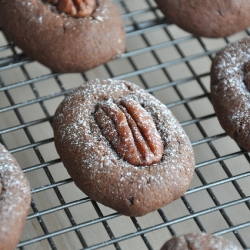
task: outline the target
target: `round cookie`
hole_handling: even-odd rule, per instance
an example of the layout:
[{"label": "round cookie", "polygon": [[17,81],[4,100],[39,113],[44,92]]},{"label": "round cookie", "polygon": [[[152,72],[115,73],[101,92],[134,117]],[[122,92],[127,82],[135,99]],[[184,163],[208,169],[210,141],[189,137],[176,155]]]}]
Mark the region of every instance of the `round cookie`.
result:
[{"label": "round cookie", "polygon": [[4,146],[0,144],[0,226],[0,250],[13,250],[17,245],[24,227],[26,221],[26,217],[30,206],[30,189],[29,184],[20,167],[12,155],[8,152]]},{"label": "round cookie", "polygon": [[114,4],[109,0],[95,0],[96,4],[93,8],[93,13],[89,16],[90,12],[86,11],[86,17],[77,17],[78,12],[75,13],[73,7],[79,7],[75,3],[92,1],[83,0],[75,1],[69,0],[65,1],[71,3],[71,7],[69,10],[60,8],[60,2],[66,3],[62,0],[11,0],[0,0],[0,22],[3,29],[8,38],[14,41],[27,55],[48,67],[53,71],[58,72],[82,72],[88,70],[115,58],[124,52],[124,43],[125,37],[123,25],[121,18]]},{"label": "round cookie", "polygon": [[216,114],[221,125],[228,135],[234,139],[239,145],[248,151],[250,151],[250,97],[249,89],[250,83],[250,38],[245,38],[237,42],[230,44],[220,52],[216,56],[213,61],[211,69],[211,98]]},{"label": "round cookie", "polygon": [[215,38],[219,37],[223,37],[227,36],[244,29],[250,26],[250,18],[248,13],[250,9],[250,2],[247,0],[217,0],[213,1],[209,0],[174,0],[176,1],[168,0],[155,0],[160,10],[161,10],[168,20],[174,23],[183,29],[195,35],[199,36]]},{"label": "round cookie", "polygon": [[189,249],[196,250],[243,250],[243,248],[239,247],[232,243],[226,240],[221,237],[210,235],[212,234],[200,233],[192,233],[179,237],[175,237],[165,243],[161,249],[162,250],[191,250]]},{"label": "round cookie", "polygon": [[187,190],[192,178],[195,165],[193,151],[188,138],[184,131],[169,109],[154,97],[133,83],[121,80],[100,80],[96,79],[85,84],[76,89],[66,97],[56,110],[53,122],[56,149],[68,172],[78,187],[91,198],[125,215],[132,216],[142,216],[163,206],[178,198]]}]

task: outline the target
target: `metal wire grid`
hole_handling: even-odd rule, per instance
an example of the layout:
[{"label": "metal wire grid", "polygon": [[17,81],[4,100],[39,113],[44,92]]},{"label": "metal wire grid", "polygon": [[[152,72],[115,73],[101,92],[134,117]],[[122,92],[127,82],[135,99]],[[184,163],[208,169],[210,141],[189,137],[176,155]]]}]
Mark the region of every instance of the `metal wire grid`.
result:
[{"label": "metal wire grid", "polygon": [[[175,25],[168,23],[162,16],[153,1],[141,0],[135,4],[132,0],[115,1],[121,13],[126,27],[127,42],[133,46],[121,58],[102,66],[98,74],[106,78],[125,79],[134,81],[156,96],[169,90],[175,96],[175,100],[169,101],[163,97],[163,101],[181,121],[182,125],[189,135],[196,153],[201,153],[195,149],[202,145],[214,155],[208,158],[197,157],[196,171],[195,176],[196,182],[177,202],[177,207],[182,206],[186,209],[186,213],[180,213],[173,217],[170,205],[147,216],[146,220],[152,221],[149,226],[142,218],[126,218],[111,210],[107,210],[101,205],[84,196],[78,199],[70,200],[64,197],[64,191],[73,185],[71,178],[56,178],[52,169],[57,168],[63,171],[63,167],[59,158],[47,159],[44,155],[44,151],[49,150],[53,144],[53,136],[44,138],[41,130],[41,136],[38,141],[31,130],[37,126],[43,127],[44,124],[52,125],[53,111],[49,105],[50,101],[60,99],[74,88],[64,82],[62,74],[47,72],[33,76],[28,67],[34,62],[18,49],[12,42],[7,40],[1,30],[5,43],[0,44],[0,110],[1,124],[6,114],[14,115],[17,122],[13,125],[0,127],[0,142],[6,146],[14,156],[21,159],[23,153],[28,154],[32,153],[36,155],[39,163],[22,166],[27,176],[42,175],[46,182],[32,188],[32,194],[31,211],[26,220],[38,228],[36,233],[31,234],[29,227],[25,228],[23,237],[18,245],[19,249],[98,249],[158,249],[167,239],[185,232],[191,232],[187,222],[191,222],[196,231],[203,231],[225,236],[246,249],[250,249],[250,218],[249,214],[250,206],[249,188],[244,186],[250,176],[249,154],[235,145],[230,152],[222,153],[220,149],[227,146],[220,141],[234,144],[222,130],[218,130],[214,133],[209,133],[206,125],[207,121],[217,121],[214,112],[197,115],[195,103],[205,100],[209,102],[209,68],[199,74],[199,66],[193,62],[205,59],[211,63],[212,58],[217,51],[236,37],[225,38],[215,41],[222,44],[211,50],[207,44],[208,40],[183,32],[177,38],[175,31],[181,32]],[[37,195],[53,191],[58,200],[53,206],[41,209],[37,202]],[[47,215],[56,216],[57,212],[64,213],[68,221],[68,226],[58,227],[53,230],[46,219]],[[74,216],[74,209],[84,209],[86,205],[96,213],[96,217],[81,222]],[[23,108],[39,106],[43,113],[43,118],[27,119],[23,114]],[[58,89],[50,94],[41,95],[38,87],[52,78]],[[7,141],[13,134],[20,131],[25,135],[27,142],[21,145],[13,143],[11,147]],[[101,225],[107,234],[107,239],[99,238],[99,230],[92,236],[94,244],[89,239],[88,230],[95,225]],[[77,246],[63,246],[58,243],[68,232],[77,242]],[[178,58],[162,61],[161,51],[170,48],[176,52]],[[126,227],[128,222],[133,225],[131,230],[122,232],[118,234],[112,225],[117,224],[122,220],[127,221],[120,227]],[[13,90],[19,93],[27,90],[31,91],[33,98],[17,101]],[[148,66],[138,64],[137,57],[149,55],[155,63]],[[5,73],[9,75],[15,74],[17,68],[20,72],[21,76],[18,81],[9,82],[4,79]],[[229,186],[232,191],[232,197],[227,197],[226,201],[217,193],[217,189],[223,190]],[[208,170],[213,172],[215,168],[221,170],[223,176],[216,179],[209,179],[206,174]],[[189,89],[190,83],[195,83],[201,91],[186,97],[185,90]],[[153,86],[148,79],[153,79],[157,82],[155,75],[161,73],[167,80]],[[96,70],[80,74],[82,83],[96,75]],[[198,49],[189,54],[182,46],[194,42]],[[182,71],[182,64],[189,72],[188,76],[180,72],[180,78],[173,77],[172,70]],[[164,35],[167,39],[158,43],[152,42],[158,32]],[[206,221],[213,221],[215,217],[224,222],[218,227],[213,227]],[[210,205],[202,208],[196,205],[203,202],[201,196],[211,200]],[[129,67],[123,71],[114,67],[121,62],[125,62]],[[239,222],[232,218],[232,213],[240,217],[241,212],[243,217]],[[179,116],[178,109],[184,109],[187,115]],[[245,162],[243,169],[237,172],[233,166],[241,169],[241,162]],[[248,30],[240,33],[239,37],[249,35]],[[189,134],[190,127],[199,132]],[[1,103],[4,98],[9,105]],[[144,45],[139,47],[138,42]]]}]

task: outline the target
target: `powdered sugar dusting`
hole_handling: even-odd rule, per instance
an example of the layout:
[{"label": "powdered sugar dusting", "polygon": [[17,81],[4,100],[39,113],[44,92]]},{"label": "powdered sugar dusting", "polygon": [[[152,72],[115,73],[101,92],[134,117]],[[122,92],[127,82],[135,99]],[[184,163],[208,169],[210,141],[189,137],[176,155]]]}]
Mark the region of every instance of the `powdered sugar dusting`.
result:
[{"label": "powdered sugar dusting", "polygon": [[97,7],[91,16],[87,16],[83,18],[75,18],[70,15],[60,11],[58,11],[56,6],[52,4],[45,1],[27,0],[20,1],[22,2],[17,1],[17,7],[19,10],[19,3],[26,8],[32,13],[34,13],[29,20],[28,24],[35,22],[44,27],[50,28],[47,25],[51,25],[50,21],[52,17],[56,18],[61,20],[61,25],[70,28],[75,29],[79,28],[87,22],[91,25],[99,24],[105,21],[106,19],[113,18],[111,13],[109,9],[111,3],[108,3],[104,0],[98,0]]},{"label": "powdered sugar dusting", "polygon": [[226,240],[221,237],[210,235],[203,233],[197,233],[195,234],[189,234],[185,237],[187,242],[191,243],[194,247],[194,249],[201,249],[204,247],[208,248],[206,249],[217,250],[239,250],[243,248],[238,247],[234,244],[233,243]]},{"label": "powdered sugar dusting", "polygon": [[46,3],[45,7],[50,11],[46,12],[45,10],[46,15],[56,15],[57,18],[61,18],[65,24],[66,22],[68,27],[75,28],[79,25],[83,25],[84,23],[89,22],[89,24],[100,24],[98,23],[103,22],[107,19],[112,17],[110,14],[109,6],[105,0],[98,0],[97,3],[97,7],[94,11],[91,16],[87,16],[82,18],[77,18],[73,17],[70,15],[63,12],[57,11],[55,6],[49,3]]},{"label": "powdered sugar dusting", "polygon": [[249,136],[250,135],[249,130],[250,122],[249,124],[250,108],[250,93],[247,85],[247,77],[249,76],[246,65],[250,60],[250,38],[245,38],[237,42],[230,44],[217,55],[214,60],[211,71],[211,96],[215,111],[222,126],[229,135],[239,144],[246,149],[250,151],[250,147],[248,146]]},{"label": "powdered sugar dusting", "polygon": [[240,247],[239,247],[223,238],[218,236],[210,235],[212,234],[200,233],[191,233],[179,237],[175,237],[165,243],[161,250],[181,250],[185,249],[200,250],[204,249],[213,250],[244,250]]},{"label": "powdered sugar dusting", "polygon": [[[235,99],[241,100],[239,103],[239,107],[235,107],[235,110],[237,110],[237,113],[233,112],[230,116],[233,123],[234,121],[240,125],[241,117],[245,116],[249,112],[250,104],[250,94],[244,82],[245,77],[245,73],[244,69],[245,63],[250,60],[250,50],[247,45],[247,44],[240,41],[229,45],[222,53],[218,55],[218,63],[215,68],[215,72],[218,82],[218,83],[211,87],[213,92],[217,95],[223,95],[224,97],[229,99],[228,102],[234,102]],[[229,93],[233,93],[232,95]],[[244,105],[240,104],[244,103]]]},{"label": "powdered sugar dusting", "polygon": [[[83,170],[88,172],[90,180],[93,179],[98,180],[101,176],[109,179],[115,176],[116,179],[114,184],[109,186],[107,191],[114,195],[119,199],[128,199],[120,194],[124,186],[127,188],[127,196],[132,195],[135,203],[137,196],[135,192],[139,189],[150,193],[152,188],[158,187],[168,193],[168,196],[172,196],[172,191],[167,189],[170,181],[173,189],[181,190],[186,188],[189,184],[194,168],[193,152],[187,136],[170,111],[162,103],[146,92],[135,85],[127,82],[109,79],[101,81],[97,79],[81,86],[66,97],[62,104],[59,107],[55,115],[55,120],[56,128],[54,126],[56,146],[65,165],[69,162],[68,171],[74,163],[67,160],[60,152],[60,144],[72,148],[76,151],[73,153],[81,155],[81,162],[76,163],[81,165]],[[95,109],[98,102],[102,100],[117,100],[124,96],[128,96],[139,102],[155,121],[156,127],[161,137],[164,148],[163,156],[160,162],[149,166],[136,167],[123,160],[115,151],[103,135],[95,120]]]},{"label": "powdered sugar dusting", "polygon": [[29,185],[26,179],[19,166],[11,154],[0,144],[0,181],[2,184],[3,189],[0,195],[0,219],[1,223],[0,234],[3,234],[9,231],[12,225],[12,221],[14,223],[17,230],[21,227],[20,223],[26,216],[29,205],[30,197],[30,190]]}]

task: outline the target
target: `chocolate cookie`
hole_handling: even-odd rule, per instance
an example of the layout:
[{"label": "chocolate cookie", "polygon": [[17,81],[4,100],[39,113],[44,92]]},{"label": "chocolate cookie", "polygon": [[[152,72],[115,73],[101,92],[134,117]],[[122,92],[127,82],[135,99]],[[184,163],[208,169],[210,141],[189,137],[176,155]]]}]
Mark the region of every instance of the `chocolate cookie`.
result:
[{"label": "chocolate cookie", "polygon": [[8,152],[4,146],[0,144],[0,226],[0,250],[14,250],[19,240],[26,221],[26,217],[29,209],[30,203],[30,189],[29,184],[18,164],[12,155]]},{"label": "chocolate cookie", "polygon": [[243,248],[239,247],[232,243],[226,240],[221,237],[210,235],[212,234],[198,233],[191,234],[193,233],[179,237],[175,237],[165,243],[161,249],[162,250],[215,250],[243,250]]},{"label": "chocolate cookie", "polygon": [[53,124],[56,148],[66,168],[77,186],[92,199],[116,210],[122,214],[132,216],[141,216],[161,207],[180,197],[187,189],[191,181],[194,169],[194,158],[193,151],[188,138],[181,126],[170,111],[159,101],[154,97],[134,84],[120,80],[97,80],[84,84],[69,94],[59,106],[55,114]]},{"label": "chocolate cookie", "polygon": [[249,91],[250,87],[250,38],[245,38],[229,45],[216,55],[213,61],[211,69],[211,95],[212,101],[216,114],[223,129],[242,147],[248,151],[250,151],[250,95]]},{"label": "chocolate cookie", "polygon": [[112,59],[120,55],[124,50],[124,32],[122,20],[114,4],[109,0],[81,0],[77,1],[69,0],[4,0],[0,0],[0,22],[7,37],[14,41],[27,55],[48,67],[52,70],[58,72],[80,72],[88,70]]},{"label": "chocolate cookie", "polygon": [[162,0],[155,0],[160,10],[161,10],[168,20],[174,23],[183,29],[195,35],[200,36],[217,38],[218,37],[223,37],[227,36],[244,29],[250,26],[250,18],[248,13],[250,9],[250,2],[247,0],[217,0],[213,1],[209,0]]}]

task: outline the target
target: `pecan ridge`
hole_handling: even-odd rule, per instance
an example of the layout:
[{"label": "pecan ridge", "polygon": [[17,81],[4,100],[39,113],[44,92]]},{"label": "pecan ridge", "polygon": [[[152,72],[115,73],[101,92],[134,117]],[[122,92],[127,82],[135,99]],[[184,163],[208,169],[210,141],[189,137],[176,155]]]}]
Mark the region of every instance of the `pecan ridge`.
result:
[{"label": "pecan ridge", "polygon": [[46,1],[52,4],[57,5],[59,11],[65,12],[65,13],[69,14],[74,17],[84,17],[89,16],[94,12],[96,5],[96,0],[48,0]]},{"label": "pecan ridge", "polygon": [[149,165],[160,161],[163,153],[163,147],[161,138],[150,115],[148,113],[138,102],[130,98],[122,99],[116,104],[111,101],[100,102],[97,108],[96,114],[96,120],[104,135],[114,148],[118,154],[131,164],[136,166]]}]

